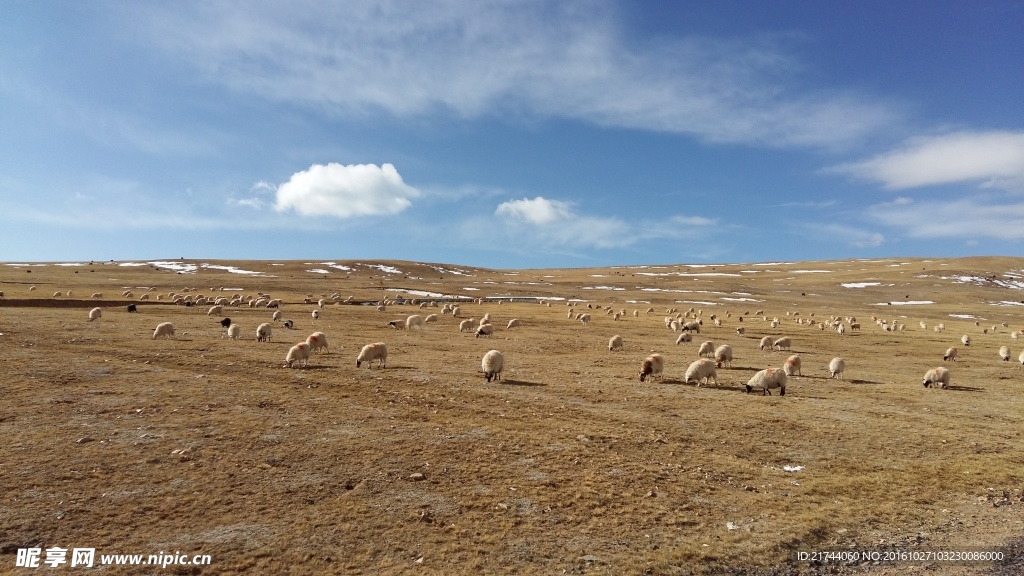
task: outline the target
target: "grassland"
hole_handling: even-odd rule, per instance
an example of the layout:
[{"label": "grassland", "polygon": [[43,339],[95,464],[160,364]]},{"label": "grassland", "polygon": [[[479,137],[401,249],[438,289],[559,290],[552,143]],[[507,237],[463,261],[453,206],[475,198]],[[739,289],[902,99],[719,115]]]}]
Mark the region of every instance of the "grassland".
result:
[{"label": "grassland", "polygon": [[[190,261],[195,270],[182,274],[164,264],[0,265],[0,435],[0,573],[34,573],[14,566],[19,547],[94,547],[98,554],[210,554],[210,567],[93,569],[108,574],[846,574],[1010,574],[1020,570],[1024,527],[1024,373],[1016,359],[1024,345],[1009,334],[1024,327],[1024,258],[938,258],[552,270],[493,270],[406,262]],[[255,343],[255,325],[270,321],[271,310],[243,307],[224,310],[243,330],[243,340],[229,340],[207,309],[139,299],[186,288],[208,295],[264,292],[284,300],[284,317],[297,323],[294,331],[275,323],[272,343]],[[594,318],[589,327],[568,318],[566,301],[463,303],[460,319],[412,306],[327,305],[315,322],[305,296],[337,293],[358,303],[393,297],[424,298],[421,292],[481,297],[573,299]],[[969,565],[934,562],[819,564],[797,561],[797,554],[825,549],[866,551],[1001,550],[1010,561]],[[734,346],[734,368],[718,370],[718,386],[687,386],[681,377],[703,339]],[[761,367],[779,366],[791,352],[803,357],[803,376],[790,379],[785,397],[743,393],[743,383]],[[316,329],[327,333],[331,350],[302,369],[282,368],[287,349]],[[687,347],[662,322],[668,308],[703,311],[703,332]],[[355,357],[362,344],[385,341],[390,351],[386,370],[355,368]],[[480,357],[494,347],[506,355],[503,380],[487,385],[480,372]],[[854,315],[864,328],[843,335],[796,322]],[[491,339],[458,332],[458,320],[490,313],[497,330]],[[638,382],[641,359],[653,351],[667,358],[664,381]],[[953,370],[950,390],[925,389],[920,382],[925,370],[941,364]],[[422,331],[392,331],[386,323],[419,312],[440,315]],[[793,352],[760,351],[757,342],[765,335],[793,337]],[[825,368],[834,355],[847,359],[845,380],[831,380]],[[175,340],[152,340],[153,327],[168,320],[178,328]],[[903,332],[883,332],[871,316],[906,325]],[[945,363],[941,355],[949,345],[959,346],[959,360]],[[623,335],[624,351],[606,350],[611,335]],[[999,361],[996,350],[1005,343],[1013,352],[1011,362]],[[627,310],[618,322],[597,307]],[[93,305],[104,308],[100,321],[86,320]],[[510,318],[520,318],[522,329],[503,329]]]}]

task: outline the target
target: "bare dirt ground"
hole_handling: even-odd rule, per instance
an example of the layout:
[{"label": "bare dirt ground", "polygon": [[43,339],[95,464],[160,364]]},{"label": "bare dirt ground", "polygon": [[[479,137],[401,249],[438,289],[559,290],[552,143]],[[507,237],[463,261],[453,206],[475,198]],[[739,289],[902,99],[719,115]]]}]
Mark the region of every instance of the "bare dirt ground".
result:
[{"label": "bare dirt ground", "polygon": [[[96,566],[88,574],[1017,574],[1024,570],[1024,377],[1012,331],[1024,329],[1024,259],[971,258],[504,271],[404,262],[336,262],[352,270],[297,261],[192,262],[195,272],[111,262],[66,266],[0,265],[0,573],[78,573],[82,568],[16,568],[17,549],[92,547],[99,554],[209,554],[209,566]],[[408,305],[327,304],[316,321],[304,297],[335,293],[358,302],[377,300],[386,297],[425,298],[420,292],[475,297],[547,297],[550,303],[462,303],[461,319]],[[916,551],[990,551],[1003,553],[1004,562],[860,561],[849,563],[800,561],[800,554],[824,550],[887,554]],[[221,316],[168,302],[167,294],[188,287],[208,296],[271,294],[297,327],[287,331],[267,308],[227,307]],[[683,384],[683,373],[705,339],[734,346],[734,367],[719,369],[717,386]],[[804,375],[790,379],[785,396],[744,393],[743,384],[759,369],[779,366],[793,353],[801,355]],[[326,332],[331,349],[298,370],[281,367],[288,348],[316,330]],[[705,321],[693,343],[681,346],[663,321],[669,308],[692,309]],[[354,366],[360,346],[380,340],[390,347],[386,369]],[[639,363],[653,351],[667,359],[664,380],[639,383]],[[458,332],[458,321],[489,313],[496,330],[490,339]],[[487,384],[479,360],[491,348],[506,356],[501,382]],[[920,382],[925,371],[942,364],[952,371],[951,389],[925,389]],[[395,331],[386,323],[417,313],[439,315],[421,331]],[[844,334],[809,326],[814,322],[854,315],[863,328]],[[764,335],[793,337],[792,352],[757,349]],[[826,366],[834,355],[846,358],[845,379],[830,379]],[[569,318],[565,298],[594,318],[588,326]],[[223,316],[242,326],[242,340],[223,338]],[[155,325],[173,321],[176,338],[152,340]],[[272,342],[255,342],[255,327],[272,322]],[[906,325],[904,331],[884,332],[870,317]],[[607,340],[621,334],[626,349],[610,353]],[[957,362],[941,360],[948,346],[959,348]],[[1011,346],[1011,362],[998,360],[1000,345]],[[604,312],[605,305],[627,313],[619,321]],[[101,320],[87,321],[91,307],[103,308]],[[522,328],[505,329],[510,318],[520,318]],[[203,263],[262,273],[243,274]]]}]

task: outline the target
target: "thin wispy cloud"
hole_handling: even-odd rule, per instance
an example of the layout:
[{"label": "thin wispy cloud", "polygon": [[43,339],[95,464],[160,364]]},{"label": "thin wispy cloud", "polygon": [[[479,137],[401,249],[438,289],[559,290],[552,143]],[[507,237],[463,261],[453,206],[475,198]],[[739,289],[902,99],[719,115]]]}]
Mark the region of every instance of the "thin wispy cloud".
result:
[{"label": "thin wispy cloud", "polygon": [[989,198],[974,197],[949,201],[916,201],[906,198],[899,198],[892,202],[877,204],[870,207],[867,212],[874,221],[900,230],[909,237],[930,239],[943,238],[991,238],[1008,241],[1024,240],[1024,202],[999,202]]},{"label": "thin wispy cloud", "polygon": [[307,170],[296,173],[286,182],[277,187],[274,207],[278,212],[293,211],[302,216],[348,218],[359,216],[390,215],[398,214],[412,205],[411,199],[421,195],[417,189],[406,184],[393,165],[385,163],[379,167],[375,165],[345,165],[332,163],[325,165],[313,165]]},{"label": "thin wispy cloud", "polygon": [[642,44],[628,41],[611,4],[600,2],[555,3],[495,0],[483,2],[348,2],[328,8],[321,3],[257,4],[240,11],[231,3],[133,7],[133,20],[145,23],[140,42],[156,41],[171,58],[183,60],[203,72],[208,80],[275,101],[295,102],[349,114],[385,113],[400,117],[446,114],[467,117],[519,115],[576,119],[604,126],[686,134],[710,141],[776,147],[833,147],[851,144],[898,120],[901,115],[888,103],[837,87],[817,92],[794,88],[797,66],[783,45],[762,39],[748,42],[697,37]]},{"label": "thin wispy cloud", "polygon": [[850,174],[860,178],[881,183],[887,189],[900,190],[933,185],[967,182],[976,182],[983,187],[1024,191],[1024,132],[994,131],[990,132],[960,132],[938,136],[914,138],[898,149],[874,157],[864,161],[835,167],[831,171]]}]

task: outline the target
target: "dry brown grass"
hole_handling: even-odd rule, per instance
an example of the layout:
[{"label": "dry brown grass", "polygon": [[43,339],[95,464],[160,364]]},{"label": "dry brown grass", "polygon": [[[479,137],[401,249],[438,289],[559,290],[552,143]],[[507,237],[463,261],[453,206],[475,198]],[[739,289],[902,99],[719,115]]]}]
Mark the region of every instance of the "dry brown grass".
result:
[{"label": "dry brown grass", "polygon": [[[418,264],[392,261],[400,276],[358,266],[352,276],[311,274],[302,262],[219,262],[275,275],[254,278],[207,268],[185,276],[148,267],[6,267],[0,271],[0,394],[1,463],[0,572],[15,571],[14,551],[27,546],[97,547],[98,553],[206,553],[214,564],[198,573],[322,574],[475,573],[559,574],[832,573],[830,568],[797,563],[793,553],[821,549],[1005,549],[1024,534],[1023,375],[1019,363],[998,361],[997,348],[1010,343],[1015,360],[1024,343],[1010,341],[1010,331],[1024,329],[1024,307],[990,305],[1024,298],[1022,290],[942,280],[957,274],[986,276],[1024,269],[1022,259],[977,258],[727,266],[500,271],[465,269],[473,276],[458,276]],[[497,329],[490,339],[457,332],[458,320],[446,315],[420,332],[392,331],[385,324],[419,310],[398,305],[381,314],[371,306],[330,305],[315,323],[302,299],[308,291],[376,300],[382,278],[393,296],[398,288],[461,294],[578,297],[630,313],[619,322],[595,309],[590,327],[567,319],[565,304],[462,304],[462,319],[490,312]],[[199,309],[149,301],[129,315],[115,296],[126,286],[157,286],[157,294],[188,287],[237,287],[285,298],[284,314],[299,326],[291,332],[276,324],[272,343],[257,344],[253,331],[271,312],[246,308],[224,310],[244,328],[241,342],[220,338],[219,319]],[[791,378],[785,397],[743,394],[742,385],[757,369],[780,365],[791,352],[761,352],[756,345],[763,335],[792,336],[806,376]],[[733,344],[735,368],[718,370],[719,386],[684,386],[681,376],[704,339]],[[331,350],[304,369],[282,369],[287,348],[315,330],[327,332]],[[704,309],[704,331],[687,347],[662,325],[666,307]],[[983,574],[1000,567],[903,564],[842,568],[851,572]],[[924,389],[920,379],[951,344],[961,349],[950,390]],[[797,324],[787,311],[824,321],[830,314],[857,316],[864,329],[843,336]],[[355,368],[359,347],[380,339],[390,345],[387,370]],[[665,381],[641,384],[636,377],[641,359],[654,350],[666,356]],[[479,358],[494,347],[506,358],[502,383],[484,383]],[[89,293],[105,292],[103,319],[88,323]],[[906,323],[904,333],[883,333],[869,318],[873,314]],[[155,342],[149,335],[162,320],[176,323],[178,338]],[[845,381],[830,380],[826,364],[837,354],[847,359]],[[741,313],[760,310],[783,321],[778,328]],[[611,353],[606,344],[613,333],[624,336],[625,351]],[[639,273],[726,273],[730,276],[643,276]],[[908,297],[931,305],[874,306]],[[844,289],[838,284],[868,280],[883,286]],[[717,329],[707,316],[733,314]],[[520,330],[503,329],[513,316],[524,322]],[[957,344],[962,333],[973,337],[969,349]],[[75,299],[49,297],[70,288]],[[949,314],[974,314],[982,325]],[[981,329],[1006,321],[993,335]],[[651,292],[640,288],[705,292]]]}]

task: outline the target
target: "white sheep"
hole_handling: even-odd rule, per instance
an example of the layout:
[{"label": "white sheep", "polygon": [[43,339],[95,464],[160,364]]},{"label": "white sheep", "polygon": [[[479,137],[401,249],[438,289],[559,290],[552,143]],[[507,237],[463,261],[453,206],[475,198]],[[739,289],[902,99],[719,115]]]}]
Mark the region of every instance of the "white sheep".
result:
[{"label": "white sheep", "polygon": [[424,318],[424,323],[435,323],[439,320],[437,314],[430,314]]},{"label": "white sheep", "polygon": [[482,357],[481,367],[487,382],[491,382],[492,378],[496,381],[501,379],[501,373],[503,369],[504,358],[502,353],[497,350],[490,350]]},{"label": "white sheep", "polygon": [[272,315],[272,320],[275,321],[281,321],[283,315],[282,311],[278,310],[276,310]]},{"label": "white sheep", "polygon": [[458,306],[453,306],[451,310],[451,315],[454,317],[459,317],[460,315],[460,307]]},{"label": "white sheep", "polygon": [[315,332],[308,337],[307,336],[306,342],[309,346],[311,353],[314,353],[322,349],[329,354],[328,344],[326,336],[323,332]]},{"label": "white sheep", "polygon": [[479,325],[474,335],[478,338],[481,336],[492,336],[494,328],[492,324],[488,323]]},{"label": "white sheep", "polygon": [[829,366],[829,370],[832,378],[838,379],[843,378],[843,374],[845,370],[845,360],[840,357],[835,357],[830,361]]},{"label": "white sheep", "polygon": [[57,298],[63,296],[63,293],[59,291],[58,291],[53,294],[53,298]]},{"label": "white sheep", "polygon": [[1011,354],[1010,350],[1008,346],[1001,346],[999,352],[1000,358],[1004,361],[1009,361]]},{"label": "white sheep", "polygon": [[510,330],[514,328],[518,328],[521,327],[521,321],[517,318],[513,318],[508,322],[507,329]]},{"label": "white sheep", "polygon": [[32,285],[34,286],[30,286],[28,290],[31,291],[35,291],[37,289],[36,286]]},{"label": "white sheep", "polygon": [[772,348],[773,341],[771,336],[765,336],[760,340],[759,347],[762,350],[768,349]]},{"label": "white sheep", "polygon": [[743,335],[745,331],[746,330],[742,327],[738,327],[737,329],[736,327],[736,333],[739,335]]},{"label": "white sheep", "polygon": [[790,355],[783,364],[783,370],[787,376],[793,376],[802,375],[801,368],[801,359],[799,355]]},{"label": "white sheep", "polygon": [[936,367],[926,372],[922,383],[925,388],[930,387],[933,385],[939,386],[942,388],[947,388],[950,384],[951,373],[946,367]]},{"label": "white sheep", "polygon": [[844,335],[846,331],[845,325],[841,323],[837,326],[837,331],[839,335]]},{"label": "white sheep", "polygon": [[717,378],[716,366],[714,362],[706,358],[701,358],[691,363],[688,367],[685,373],[684,382],[687,383],[694,382],[698,388],[701,384],[701,379],[706,384],[710,384],[710,380],[714,379],[716,386],[718,385]]},{"label": "white sheep", "polygon": [[1024,351],[1022,351],[1018,358],[1023,367],[1024,365]]},{"label": "white sheep", "polygon": [[93,321],[101,318],[102,314],[101,308],[97,307],[90,310],[88,317],[89,321]]},{"label": "white sheep", "polygon": [[271,324],[267,323],[262,323],[257,327],[256,332],[256,336],[257,342],[268,342],[271,340],[272,332],[272,328]]},{"label": "white sheep", "polygon": [[1017,331],[1013,331],[1011,334],[1011,339],[1015,341],[1017,341],[1019,338],[1019,334],[1021,334]]},{"label": "white sheep", "polygon": [[943,357],[943,361],[956,361],[957,355],[958,355],[958,351],[956,347],[949,347],[946,351]]},{"label": "white sheep", "polygon": [[706,357],[711,358],[714,354],[715,346],[713,341],[704,341],[700,346],[698,350],[698,356],[702,357]]},{"label": "white sheep", "polygon": [[372,362],[377,359],[379,368],[386,368],[387,348],[386,343],[380,342],[368,344],[363,347],[357,357],[356,365],[358,369],[363,362],[368,362],[368,368],[372,368]]},{"label": "white sheep", "polygon": [[745,386],[746,392],[749,393],[756,389],[762,389],[763,394],[771,395],[771,388],[778,388],[780,391],[780,396],[784,396],[787,380],[787,376],[784,370],[773,368],[768,368],[758,372],[750,378]]},{"label": "white sheep", "polygon": [[721,368],[723,367],[727,367],[731,368],[733,357],[733,350],[731,346],[727,344],[723,344],[714,351],[714,357],[717,367]]},{"label": "white sheep", "polygon": [[474,319],[471,318],[466,320],[461,321],[459,325],[459,332],[466,332],[473,331],[473,327]]},{"label": "white sheep", "polygon": [[313,320],[317,320],[319,318],[320,314],[319,310],[314,309],[311,313],[311,316]]},{"label": "white sheep", "polygon": [[221,305],[216,305],[208,309],[207,316],[219,315],[223,315],[223,309]]},{"label": "white sheep", "polygon": [[615,335],[610,338],[608,345],[609,351],[613,351],[622,350],[624,346],[623,338],[619,335]]},{"label": "white sheep", "polygon": [[580,320],[584,325],[588,325],[591,320],[591,316],[589,313],[585,313],[580,316]]},{"label": "white sheep", "polygon": [[291,347],[286,356],[285,363],[286,361],[285,367],[292,368],[292,364],[301,361],[303,366],[308,365],[308,360],[311,353],[311,346],[306,342],[301,342]]},{"label": "white sheep", "polygon": [[676,345],[690,343],[692,340],[692,334],[689,332],[682,332],[676,340]]},{"label": "white sheep", "polygon": [[407,329],[418,329],[422,328],[424,324],[424,318],[420,315],[411,315],[406,318],[405,325]]},{"label": "white sheep", "polygon": [[785,349],[791,349],[791,338],[787,337],[783,337],[774,341],[773,347],[780,350]]},{"label": "white sheep", "polygon": [[961,339],[962,344],[965,346],[969,346],[970,344],[970,339],[969,335],[963,335]]},{"label": "white sheep", "polygon": [[91,296],[91,298],[96,299],[101,299],[103,298],[103,294],[100,292],[96,292],[98,293],[93,293]]},{"label": "white sheep", "polygon": [[228,338],[233,339],[239,339],[241,332],[240,326],[236,324],[231,324],[227,329],[227,334]]},{"label": "white sheep", "polygon": [[664,364],[664,357],[660,354],[651,354],[642,362],[641,369],[639,376],[641,382],[643,382],[649,377],[652,381],[655,377],[662,378],[663,376]]},{"label": "white sheep", "polygon": [[158,325],[155,329],[153,335],[153,340],[160,336],[167,338],[174,336],[175,332],[175,328],[171,322],[165,322]]}]

